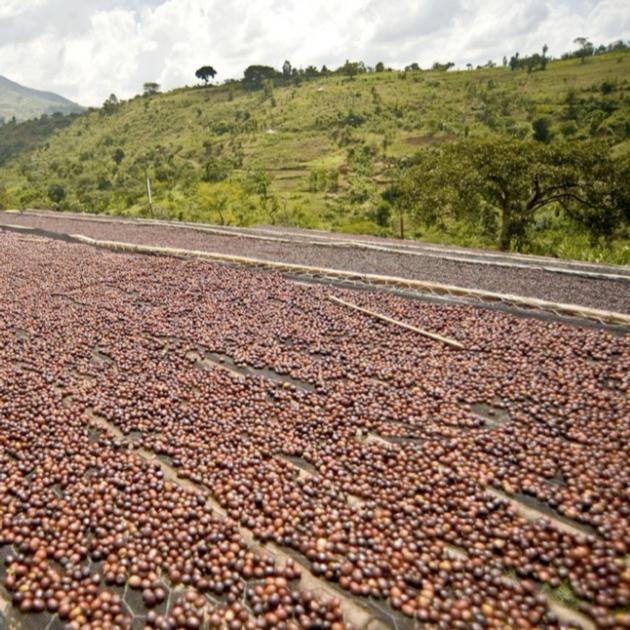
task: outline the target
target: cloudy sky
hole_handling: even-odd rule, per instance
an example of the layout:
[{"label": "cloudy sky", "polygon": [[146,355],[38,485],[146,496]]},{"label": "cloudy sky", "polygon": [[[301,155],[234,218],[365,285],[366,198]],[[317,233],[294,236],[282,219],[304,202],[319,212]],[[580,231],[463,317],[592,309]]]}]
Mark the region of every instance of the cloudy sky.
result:
[{"label": "cloudy sky", "polygon": [[538,51],[546,42],[552,55],[571,49],[574,37],[587,35],[595,44],[630,38],[630,8],[628,0],[101,0],[99,0],[0,0],[0,74],[31,87],[55,91],[84,105],[99,105],[112,92],[125,99],[139,92],[144,81],[158,81],[165,89],[195,83],[194,70],[204,63],[212,64],[219,72],[217,80],[242,76],[242,70],[252,62],[280,66],[287,57],[296,66],[312,64],[336,67],[346,59],[361,60],[372,66],[379,60],[395,67],[416,61],[425,67],[436,61],[454,61],[460,66],[499,59],[517,50],[523,53]]}]

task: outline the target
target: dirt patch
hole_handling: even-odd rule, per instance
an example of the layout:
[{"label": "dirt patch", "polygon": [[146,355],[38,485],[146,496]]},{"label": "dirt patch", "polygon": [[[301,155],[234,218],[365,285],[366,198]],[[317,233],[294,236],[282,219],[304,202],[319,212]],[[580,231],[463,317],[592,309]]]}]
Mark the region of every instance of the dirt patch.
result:
[{"label": "dirt patch", "polygon": [[29,336],[27,332],[23,329],[19,328],[16,328],[15,331],[16,338],[20,341],[27,341],[29,340]]},{"label": "dirt patch", "polygon": [[510,414],[504,409],[481,402],[473,405],[472,407],[472,411],[476,416],[480,417],[488,428],[495,428],[501,426],[510,420]]}]

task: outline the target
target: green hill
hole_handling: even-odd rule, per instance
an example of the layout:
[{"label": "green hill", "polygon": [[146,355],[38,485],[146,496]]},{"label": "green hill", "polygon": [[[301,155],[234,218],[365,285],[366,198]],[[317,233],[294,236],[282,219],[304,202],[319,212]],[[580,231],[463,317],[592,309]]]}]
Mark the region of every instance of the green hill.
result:
[{"label": "green hill", "polygon": [[48,115],[56,113],[68,114],[81,112],[83,108],[67,99],[51,92],[40,91],[22,86],[0,75],[0,122],[6,122],[15,118],[18,122],[38,117],[44,114]]},{"label": "green hill", "polygon": [[[630,53],[620,50],[591,57],[584,63],[574,58],[549,63],[544,71],[511,70],[503,67],[461,71],[390,71],[361,73],[353,77],[332,74],[275,86],[268,80],[260,90],[246,90],[240,81],[216,87],[187,88],[110,104],[99,110],[87,111],[57,128],[46,126],[34,148],[35,129],[26,143],[15,142],[16,129],[0,128],[0,207],[42,207],[135,215],[148,214],[144,179],[151,178],[156,214],[182,219],[234,224],[275,223],[351,231],[396,234],[396,220],[390,203],[382,195],[420,149],[459,139],[498,135],[522,138],[533,136],[533,123],[541,119],[556,143],[576,142],[595,137],[607,138],[618,154],[630,149]],[[420,225],[410,219],[409,235],[435,240],[489,246],[492,242],[460,225],[441,226],[439,230]],[[597,253],[584,246],[584,251],[563,250],[560,255],[611,258],[609,252]],[[566,239],[567,227],[548,221],[546,227]],[[533,240],[532,251],[550,249],[549,240]],[[612,259],[622,262],[630,251],[625,241],[617,244],[625,253]]]}]

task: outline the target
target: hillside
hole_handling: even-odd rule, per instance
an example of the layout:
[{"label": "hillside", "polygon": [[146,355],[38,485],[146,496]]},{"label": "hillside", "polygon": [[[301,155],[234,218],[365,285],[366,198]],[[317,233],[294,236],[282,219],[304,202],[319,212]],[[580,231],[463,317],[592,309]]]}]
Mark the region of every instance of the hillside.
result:
[{"label": "hillside", "polygon": [[[144,177],[151,177],[156,214],[189,220],[245,225],[271,223],[371,233],[396,234],[395,215],[382,194],[419,149],[465,137],[532,137],[532,122],[544,117],[556,143],[574,142],[594,137],[607,137],[617,153],[625,153],[630,145],[630,54],[622,51],[595,56],[582,63],[575,59],[551,62],[543,72],[495,68],[461,71],[389,71],[360,74],[351,79],[337,74],[285,86],[247,92],[238,82],[217,87],[189,88],[109,105],[104,109],[82,113],[63,128],[46,129],[37,148],[15,144],[7,148],[7,134],[0,129],[0,161],[4,151],[5,163],[0,168],[0,207],[41,207],[135,215],[148,214]],[[407,234],[426,239],[486,246],[493,244],[459,226],[441,226],[439,232],[412,222]],[[586,243],[575,251],[568,249],[549,253],[579,257],[609,256],[588,250]],[[565,239],[567,226],[545,224]],[[534,240],[531,251],[546,253],[550,243],[538,246]],[[622,263],[628,251],[626,242],[620,244],[625,254],[615,260]]]},{"label": "hillside", "polygon": [[40,91],[23,86],[0,75],[0,122],[7,122],[14,118],[18,121],[22,121],[38,117],[44,114],[50,115],[56,113],[68,114],[81,112],[83,108],[67,99],[51,92]]}]

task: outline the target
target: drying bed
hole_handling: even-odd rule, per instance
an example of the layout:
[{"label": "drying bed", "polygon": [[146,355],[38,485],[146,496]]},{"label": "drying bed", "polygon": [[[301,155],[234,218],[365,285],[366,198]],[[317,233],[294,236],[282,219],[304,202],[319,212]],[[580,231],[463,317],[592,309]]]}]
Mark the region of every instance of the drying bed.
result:
[{"label": "drying bed", "polygon": [[[276,273],[223,266],[205,261],[121,254],[29,235],[0,234],[0,623],[37,628],[198,628],[344,628],[628,627],[630,623],[630,401],[630,346],[626,335],[459,305],[427,303],[393,294],[296,283]],[[458,342],[462,350],[343,305],[348,303]]]},{"label": "drying bed", "polygon": [[22,214],[0,212],[0,225],[18,225],[48,230],[62,234],[80,234],[96,239],[204,251],[234,256],[244,256],[261,260],[403,278],[547,300],[630,314],[630,269],[621,266],[615,267],[566,261],[556,261],[489,252],[453,250],[384,239],[376,243],[349,238],[344,241],[315,232],[307,235],[267,230],[253,230],[200,225],[125,219],[95,215],[26,212]]}]

